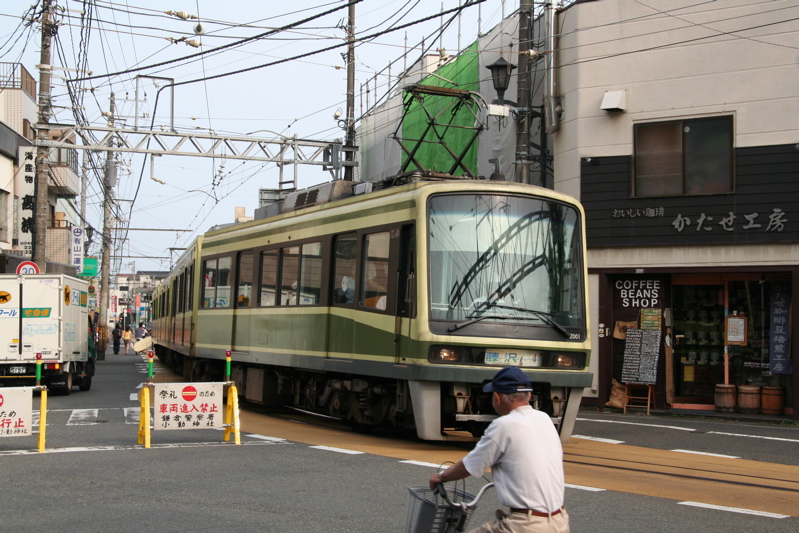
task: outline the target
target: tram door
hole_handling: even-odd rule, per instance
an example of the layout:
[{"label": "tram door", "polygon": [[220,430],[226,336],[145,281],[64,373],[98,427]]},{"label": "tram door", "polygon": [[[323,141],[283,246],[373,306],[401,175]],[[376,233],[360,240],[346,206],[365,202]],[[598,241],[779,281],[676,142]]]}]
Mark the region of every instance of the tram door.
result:
[{"label": "tram door", "polygon": [[338,235],[333,242],[333,251],[332,304],[329,316],[327,357],[350,357],[354,350],[356,278],[358,243],[357,234]]},{"label": "tram door", "polygon": [[410,355],[411,335],[411,322],[415,315],[415,292],[416,288],[415,267],[416,256],[415,239],[415,228],[411,225],[406,225],[401,230],[398,258],[396,299],[395,310],[395,342],[396,350],[394,362],[398,363]]}]

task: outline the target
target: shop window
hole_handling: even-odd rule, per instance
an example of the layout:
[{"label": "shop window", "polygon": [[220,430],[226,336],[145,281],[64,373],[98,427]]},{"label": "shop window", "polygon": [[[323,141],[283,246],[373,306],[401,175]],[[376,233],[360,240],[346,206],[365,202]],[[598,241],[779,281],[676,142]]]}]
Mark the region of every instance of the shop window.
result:
[{"label": "shop window", "polygon": [[716,384],[724,382],[724,285],[674,285],[673,290],[675,349],[674,354],[676,385],[675,394],[683,398],[682,402],[699,403],[713,403]]},{"label": "shop window", "polygon": [[719,194],[734,192],[733,151],[733,118],[728,116],[689,120],[640,124],[635,124],[634,171],[633,197],[643,197]]},{"label": "shop window", "polygon": [[388,279],[388,268],[390,235],[388,231],[365,236],[363,255],[364,260],[363,271],[364,277],[361,289],[360,304],[365,307],[381,310],[386,310]]},{"label": "shop window", "polygon": [[749,281],[729,281],[729,312],[737,316],[746,318],[745,341],[740,344],[728,346],[730,364],[731,382],[737,385],[766,385],[771,374],[769,355],[770,330],[771,282],[753,280]]}]

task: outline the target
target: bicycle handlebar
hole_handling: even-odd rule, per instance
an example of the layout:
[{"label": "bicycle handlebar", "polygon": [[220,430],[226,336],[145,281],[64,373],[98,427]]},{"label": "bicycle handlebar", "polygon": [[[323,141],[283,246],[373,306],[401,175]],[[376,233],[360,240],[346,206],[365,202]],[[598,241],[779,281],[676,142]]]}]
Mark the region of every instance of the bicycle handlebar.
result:
[{"label": "bicycle handlebar", "polygon": [[471,502],[452,502],[447,495],[445,487],[443,483],[438,483],[434,489],[434,493],[441,496],[450,507],[460,507],[465,509],[470,508],[474,508],[478,503],[484,494],[489,488],[493,487],[493,483],[488,483],[480,489]]}]

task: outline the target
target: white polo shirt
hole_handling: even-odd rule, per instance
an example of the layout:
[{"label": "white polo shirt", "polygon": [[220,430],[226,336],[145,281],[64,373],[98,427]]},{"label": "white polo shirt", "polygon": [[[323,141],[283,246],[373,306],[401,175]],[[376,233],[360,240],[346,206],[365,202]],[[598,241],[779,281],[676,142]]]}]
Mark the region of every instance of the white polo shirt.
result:
[{"label": "white polo shirt", "polygon": [[464,465],[472,476],[479,477],[490,468],[493,474],[493,480],[499,502],[511,508],[531,509],[543,512],[554,512],[564,505],[564,492],[563,454],[559,436],[549,416],[527,405],[515,409],[509,413],[494,420],[489,426],[475,448],[464,459]]}]

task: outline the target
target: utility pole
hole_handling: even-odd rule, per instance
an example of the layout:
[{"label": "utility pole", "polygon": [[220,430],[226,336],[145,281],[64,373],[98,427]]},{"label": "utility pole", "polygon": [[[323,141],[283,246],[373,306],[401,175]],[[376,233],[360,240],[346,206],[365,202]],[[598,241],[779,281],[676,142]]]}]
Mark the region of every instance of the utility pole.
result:
[{"label": "utility pole", "polygon": [[530,169],[530,122],[532,118],[531,109],[530,64],[527,52],[532,46],[532,0],[521,0],[519,11],[519,41],[517,91],[517,98],[520,111],[520,116],[517,122],[516,147],[516,172],[521,183],[531,184]]},{"label": "utility pole", "polygon": [[[113,188],[116,183],[116,169],[114,161],[114,152],[108,152],[103,186],[103,219],[102,242],[101,273],[101,293],[99,309],[99,326],[98,359],[104,359],[108,341],[108,313],[110,297],[110,270],[111,234],[111,210],[113,199]],[[110,127],[114,127],[115,99],[113,91],[110,98],[110,112],[108,122]]]},{"label": "utility pole", "polygon": [[[347,41],[348,39],[347,58],[347,108],[345,154],[345,161],[350,162],[354,161],[355,133],[354,119],[355,99],[355,3],[351,2],[348,8]],[[351,182],[353,179],[354,170],[352,166],[346,165],[344,171],[344,179]]]},{"label": "utility pole", "polygon": [[41,272],[46,272],[46,247],[49,212],[48,192],[50,167],[50,149],[43,143],[49,139],[49,130],[47,126],[50,120],[51,106],[51,47],[52,37],[55,32],[55,24],[52,19],[52,0],[43,0],[41,21],[42,29],[38,101],[39,105],[38,125],[36,137],[37,145],[36,168],[34,224],[34,234],[32,260],[38,265]]}]

